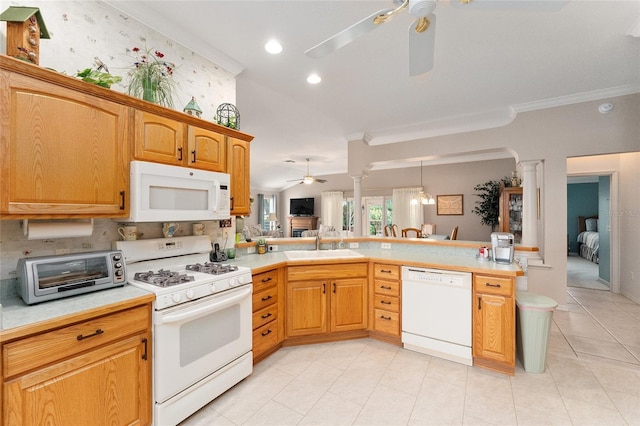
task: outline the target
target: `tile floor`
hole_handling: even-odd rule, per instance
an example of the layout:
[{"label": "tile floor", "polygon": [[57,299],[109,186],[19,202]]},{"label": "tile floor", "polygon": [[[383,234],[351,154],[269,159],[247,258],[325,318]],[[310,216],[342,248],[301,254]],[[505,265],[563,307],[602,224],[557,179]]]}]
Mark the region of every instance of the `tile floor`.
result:
[{"label": "tile floor", "polygon": [[518,361],[515,377],[511,377],[417,353],[371,339],[366,339],[283,348],[256,366],[252,375],[183,422],[184,426],[207,425],[526,425],[640,425],[640,305],[622,296],[592,289],[569,288],[567,292],[568,311],[555,311],[552,323],[546,371],[542,374],[527,374]]}]

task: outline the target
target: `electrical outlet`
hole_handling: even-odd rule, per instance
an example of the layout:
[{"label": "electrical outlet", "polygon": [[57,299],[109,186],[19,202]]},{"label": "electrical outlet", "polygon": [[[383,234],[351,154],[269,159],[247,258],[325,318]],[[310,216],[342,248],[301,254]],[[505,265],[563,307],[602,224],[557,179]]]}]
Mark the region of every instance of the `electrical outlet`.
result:
[{"label": "electrical outlet", "polygon": [[88,242],[84,242],[86,243],[82,243],[82,249],[88,250],[93,248],[92,244]]},{"label": "electrical outlet", "polygon": [[359,248],[359,243],[357,242],[350,242],[349,244],[349,248],[351,249],[355,249]]},{"label": "electrical outlet", "polygon": [[268,247],[268,251],[271,252],[277,252],[278,250],[278,246],[276,245],[269,245]]},{"label": "electrical outlet", "polygon": [[247,248],[247,254],[252,254],[256,252],[256,250],[255,246],[251,246]]},{"label": "electrical outlet", "polygon": [[381,243],[381,248],[384,249],[391,249],[391,243]]}]

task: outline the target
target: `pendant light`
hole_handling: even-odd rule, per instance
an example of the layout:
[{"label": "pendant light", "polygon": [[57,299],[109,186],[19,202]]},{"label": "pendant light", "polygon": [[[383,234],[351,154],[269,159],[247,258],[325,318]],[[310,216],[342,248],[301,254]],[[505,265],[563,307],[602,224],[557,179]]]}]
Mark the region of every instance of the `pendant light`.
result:
[{"label": "pendant light", "polygon": [[435,205],[435,199],[429,194],[424,192],[423,178],[422,165],[422,160],[420,163],[420,176],[421,174],[420,181],[421,189],[419,193],[417,198],[412,199],[412,204]]}]

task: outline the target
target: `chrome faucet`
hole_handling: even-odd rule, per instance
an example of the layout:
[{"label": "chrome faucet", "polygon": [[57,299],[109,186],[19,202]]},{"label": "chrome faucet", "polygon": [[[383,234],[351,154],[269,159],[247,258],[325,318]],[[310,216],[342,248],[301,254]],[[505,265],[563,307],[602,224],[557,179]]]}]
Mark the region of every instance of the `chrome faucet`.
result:
[{"label": "chrome faucet", "polygon": [[320,250],[320,246],[321,236],[320,234],[317,234],[316,239],[316,250]]}]

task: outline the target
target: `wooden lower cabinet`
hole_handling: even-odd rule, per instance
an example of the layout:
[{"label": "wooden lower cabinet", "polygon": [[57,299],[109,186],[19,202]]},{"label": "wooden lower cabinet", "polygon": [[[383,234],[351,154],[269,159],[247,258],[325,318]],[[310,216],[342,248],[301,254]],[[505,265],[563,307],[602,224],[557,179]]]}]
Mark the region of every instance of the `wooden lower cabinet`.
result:
[{"label": "wooden lower cabinet", "polygon": [[372,330],[377,333],[382,333],[390,338],[399,339],[401,334],[401,326],[400,321],[401,315],[400,292],[401,287],[400,282],[400,266],[387,264],[373,263],[372,281],[373,305],[371,309],[373,315],[372,326]]},{"label": "wooden lower cabinet", "polygon": [[513,375],[515,367],[515,287],[513,278],[482,275],[474,275],[473,292],[473,349],[474,365]]},{"label": "wooden lower cabinet", "polygon": [[287,296],[286,309],[286,337],[295,337],[367,329],[367,263],[362,264],[293,266],[288,268]]},{"label": "wooden lower cabinet", "polygon": [[72,425],[89,424],[96,425],[129,424],[147,425],[151,423],[151,359],[150,304],[99,317],[4,344],[2,348],[3,364],[3,425],[67,424]]},{"label": "wooden lower cabinet", "polygon": [[283,271],[282,267],[253,275],[253,315],[252,319],[253,333],[253,347],[252,345],[254,363],[259,361],[278,349],[283,339],[282,315],[283,305],[278,294],[282,294],[283,279],[282,275]]}]

